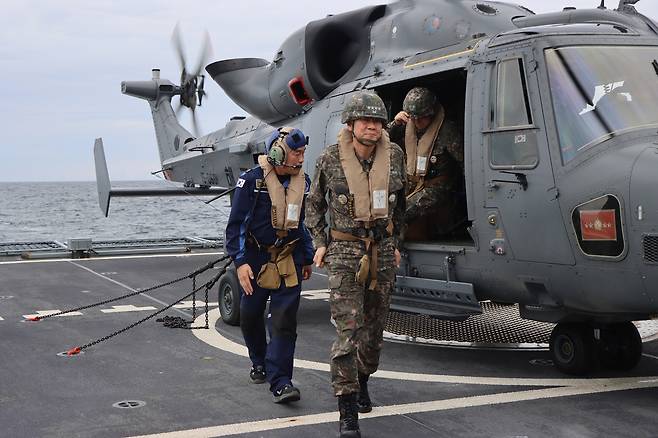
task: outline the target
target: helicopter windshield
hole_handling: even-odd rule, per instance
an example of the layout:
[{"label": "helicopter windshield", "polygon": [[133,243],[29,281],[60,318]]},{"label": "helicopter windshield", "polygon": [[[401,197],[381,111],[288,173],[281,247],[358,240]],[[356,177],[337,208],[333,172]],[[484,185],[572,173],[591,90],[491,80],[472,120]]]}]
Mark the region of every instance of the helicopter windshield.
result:
[{"label": "helicopter windshield", "polygon": [[567,163],[583,151],[624,131],[658,125],[658,47],[624,46],[575,46],[547,49],[545,53],[563,164]]}]

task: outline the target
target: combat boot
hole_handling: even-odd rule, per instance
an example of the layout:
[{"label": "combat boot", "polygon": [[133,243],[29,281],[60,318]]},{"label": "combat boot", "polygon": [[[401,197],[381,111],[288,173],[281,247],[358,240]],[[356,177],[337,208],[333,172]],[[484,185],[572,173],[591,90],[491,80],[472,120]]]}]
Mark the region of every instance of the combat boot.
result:
[{"label": "combat boot", "polygon": [[338,396],[338,402],[340,417],[339,433],[340,438],[361,438],[358,422],[358,417],[357,394],[353,392],[353,394],[342,395]]},{"label": "combat boot", "polygon": [[358,378],[360,387],[360,391],[358,395],[357,403],[358,407],[358,411],[361,413],[367,413],[372,411],[372,404],[371,400],[369,396],[368,388],[367,384],[368,384],[369,375],[359,373]]}]

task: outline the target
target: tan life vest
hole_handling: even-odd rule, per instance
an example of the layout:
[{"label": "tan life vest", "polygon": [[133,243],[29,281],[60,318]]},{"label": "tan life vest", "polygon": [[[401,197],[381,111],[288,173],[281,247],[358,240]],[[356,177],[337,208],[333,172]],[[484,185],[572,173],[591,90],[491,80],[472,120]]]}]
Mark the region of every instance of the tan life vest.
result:
[{"label": "tan life vest", "polygon": [[429,161],[433,146],[438,136],[445,117],[445,112],[443,106],[439,105],[434,118],[421,138],[417,138],[415,125],[411,120],[406,124],[405,137],[405,145],[407,160],[407,174],[412,177],[424,177],[427,173]]},{"label": "tan life vest", "polygon": [[340,131],[338,138],[340,161],[347,180],[349,191],[354,197],[354,219],[358,221],[370,222],[382,218],[388,218],[388,198],[391,152],[391,147],[388,135],[384,130],[382,136],[377,143],[374,161],[370,172],[366,173],[355,153],[352,134],[346,127]]},{"label": "tan life vest", "polygon": [[280,182],[273,167],[267,160],[267,155],[259,155],[258,162],[265,175],[265,182],[272,205],[271,218],[271,222],[274,229],[279,230],[286,230],[298,228],[305,188],[306,186],[304,172],[300,170],[299,174],[295,175],[291,175],[291,179],[287,191]]}]

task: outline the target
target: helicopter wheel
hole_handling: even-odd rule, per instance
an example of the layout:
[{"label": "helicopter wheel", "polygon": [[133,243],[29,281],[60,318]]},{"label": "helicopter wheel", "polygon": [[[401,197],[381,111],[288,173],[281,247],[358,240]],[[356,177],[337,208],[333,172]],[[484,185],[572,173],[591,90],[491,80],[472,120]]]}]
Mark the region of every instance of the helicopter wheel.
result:
[{"label": "helicopter wheel", "polygon": [[631,322],[623,322],[621,323],[611,324],[601,329],[600,342],[600,353],[602,366],[608,369],[622,371],[628,371],[635,367],[641,358],[642,352],[642,341],[636,326]]},{"label": "helicopter wheel", "polygon": [[218,301],[221,318],[226,324],[235,326],[239,325],[240,317],[240,290],[238,286],[236,275],[234,271],[230,270],[221,276],[219,281],[218,296]]},{"label": "helicopter wheel", "polygon": [[573,375],[583,375],[593,370],[596,364],[597,358],[596,346],[594,336],[594,331],[589,325],[580,323],[559,323],[554,328],[551,334],[550,341],[550,349],[553,361],[556,367],[562,372]]}]

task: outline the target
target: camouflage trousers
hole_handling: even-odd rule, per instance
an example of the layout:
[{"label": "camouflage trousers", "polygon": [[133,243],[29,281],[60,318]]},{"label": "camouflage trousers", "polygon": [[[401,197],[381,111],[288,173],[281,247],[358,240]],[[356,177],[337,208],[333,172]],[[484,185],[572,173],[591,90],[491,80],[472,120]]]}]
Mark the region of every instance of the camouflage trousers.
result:
[{"label": "camouflage trousers", "polygon": [[407,224],[424,214],[428,214],[429,210],[438,205],[442,205],[447,204],[450,200],[449,193],[450,195],[451,189],[450,184],[439,184],[431,187],[426,187],[411,196],[407,200],[407,207],[405,215],[405,220]]},{"label": "camouflage trousers", "polygon": [[[347,270],[345,257],[338,263],[328,263],[331,315],[336,325],[336,339],[331,348],[331,369],[332,387],[336,396],[359,392],[358,373],[370,375],[377,370],[383,342],[383,331],[390,304],[390,298],[395,279],[395,270],[389,265],[380,267],[389,269],[380,270],[377,275],[378,281],[375,290],[369,290],[355,281],[355,266]],[[333,254],[332,259],[345,255],[349,260],[357,261],[353,254]]]}]

